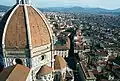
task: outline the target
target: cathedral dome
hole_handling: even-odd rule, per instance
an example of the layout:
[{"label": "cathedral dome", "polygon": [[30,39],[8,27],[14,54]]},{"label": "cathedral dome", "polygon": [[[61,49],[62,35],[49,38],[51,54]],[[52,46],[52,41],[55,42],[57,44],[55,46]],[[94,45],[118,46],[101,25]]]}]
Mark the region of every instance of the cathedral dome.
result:
[{"label": "cathedral dome", "polygon": [[36,9],[30,4],[30,0],[17,0],[17,2],[4,16],[0,22],[0,57],[4,58],[2,59],[4,60],[0,63],[6,67],[16,64],[21,64],[30,68],[34,71],[33,74],[35,75],[39,69],[38,67],[45,65],[53,66],[51,65],[52,61],[52,31],[48,22],[46,18],[41,12]]},{"label": "cathedral dome", "polygon": [[52,41],[50,40],[52,39],[51,30],[47,21],[46,20],[46,19],[42,13],[28,4],[27,0],[17,0],[17,4],[12,7],[4,16],[0,23],[0,40],[1,48],[10,49],[23,49],[30,48],[30,49],[45,45],[50,44],[51,44]]}]

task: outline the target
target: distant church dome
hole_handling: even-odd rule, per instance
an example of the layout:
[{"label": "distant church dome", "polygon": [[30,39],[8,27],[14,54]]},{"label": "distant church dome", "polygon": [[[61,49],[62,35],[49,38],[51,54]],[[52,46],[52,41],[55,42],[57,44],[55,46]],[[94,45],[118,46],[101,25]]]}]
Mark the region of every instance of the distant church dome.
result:
[{"label": "distant church dome", "polygon": [[[50,29],[46,20],[42,13],[37,11],[37,10],[30,5],[28,4],[27,0],[17,0],[17,4],[5,14],[3,18],[0,23],[0,37],[1,47],[3,47],[7,49],[20,49],[29,48],[27,47],[31,48],[35,48],[43,45],[50,44],[51,42],[52,37],[51,34],[51,29]],[[26,5],[23,5],[24,4]]]}]

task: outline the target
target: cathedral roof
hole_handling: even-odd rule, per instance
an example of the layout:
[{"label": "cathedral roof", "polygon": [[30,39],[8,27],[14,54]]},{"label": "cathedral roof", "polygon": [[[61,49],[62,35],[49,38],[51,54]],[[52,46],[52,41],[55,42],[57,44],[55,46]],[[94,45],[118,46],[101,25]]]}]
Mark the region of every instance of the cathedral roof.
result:
[{"label": "cathedral roof", "polygon": [[20,65],[13,65],[15,66],[11,66],[4,69],[0,74],[0,81],[26,81],[27,77],[29,73],[30,69],[24,66]]},{"label": "cathedral roof", "polygon": [[63,69],[63,68],[67,67],[67,63],[64,58],[60,56],[56,56],[55,59],[55,70]]},{"label": "cathedral roof", "polygon": [[50,73],[54,70],[52,68],[46,65],[45,65],[41,67],[37,74],[37,75],[41,75],[42,76]]},{"label": "cathedral roof", "polygon": [[[51,43],[52,36],[51,35],[51,30],[47,21],[44,15],[39,11],[30,5],[24,3],[18,4],[18,3],[12,7],[4,16],[0,23],[0,42],[1,46],[4,45],[6,49],[12,49],[16,48],[19,49],[23,49],[27,47],[31,47],[33,48],[49,44]],[[17,0],[19,1],[21,0],[19,0]],[[25,0],[22,0],[23,1]]]}]

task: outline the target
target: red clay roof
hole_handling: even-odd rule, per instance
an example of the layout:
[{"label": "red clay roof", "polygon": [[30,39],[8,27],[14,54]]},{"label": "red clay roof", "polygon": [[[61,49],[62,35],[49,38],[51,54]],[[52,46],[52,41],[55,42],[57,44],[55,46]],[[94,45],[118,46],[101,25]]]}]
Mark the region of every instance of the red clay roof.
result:
[{"label": "red clay roof", "polygon": [[26,81],[27,78],[29,73],[30,69],[22,65],[18,65],[20,64],[12,66],[11,66],[4,69],[0,74],[0,81]]},{"label": "red clay roof", "polygon": [[112,66],[113,69],[120,69],[120,66]]},{"label": "red clay roof", "polygon": [[[29,40],[27,34],[28,36],[28,30],[26,22],[27,22],[26,16],[25,14],[25,10],[23,5],[20,5],[15,11],[12,15],[9,22],[8,23],[7,28],[5,34],[5,46],[6,46],[5,48],[13,49],[14,48],[21,49],[22,47],[22,49],[26,48],[26,47],[29,43],[26,41]],[[46,21],[45,17],[41,14],[40,14],[31,6],[27,6],[28,14],[28,18],[30,29],[31,36],[31,40],[30,40],[32,43],[33,48],[36,47],[44,45],[49,44],[51,43],[51,39],[50,32],[52,32],[50,26],[48,29],[49,24],[44,22]]]},{"label": "red clay roof", "polygon": [[45,65],[46,66],[42,66],[38,72],[37,75],[45,75],[50,73],[54,70],[50,67]]},{"label": "red clay roof", "polygon": [[101,50],[97,50],[96,53],[97,55],[102,56],[107,56],[108,55],[107,51]]},{"label": "red clay roof", "polygon": [[109,56],[108,61],[112,61],[116,59],[117,58],[113,55],[111,56]]},{"label": "red clay roof", "polygon": [[51,43],[50,33],[46,24],[42,17],[41,18],[40,14],[38,14],[36,10],[33,8],[29,6],[27,7],[28,9],[28,13],[30,26],[31,32],[31,39],[33,47],[44,45]]},{"label": "red clay roof", "polygon": [[96,70],[92,70],[92,72],[95,76],[96,75],[100,73]]},{"label": "red clay roof", "polygon": [[13,14],[8,24],[5,37],[5,44],[6,48],[25,48],[27,44],[26,28],[25,25],[25,16],[24,18],[25,14],[24,16],[23,6],[19,6]]}]

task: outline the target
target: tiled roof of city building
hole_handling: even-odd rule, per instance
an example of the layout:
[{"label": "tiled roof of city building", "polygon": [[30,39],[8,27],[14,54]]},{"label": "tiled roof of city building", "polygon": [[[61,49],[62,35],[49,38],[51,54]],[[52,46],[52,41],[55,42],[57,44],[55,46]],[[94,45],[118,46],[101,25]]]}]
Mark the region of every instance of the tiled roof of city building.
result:
[{"label": "tiled roof of city building", "polygon": [[113,55],[112,55],[108,57],[108,61],[112,61],[116,59],[117,58]]},{"label": "tiled roof of city building", "polygon": [[30,69],[22,65],[16,64],[18,65],[11,66],[4,69],[3,70],[0,74],[0,81],[26,81],[27,78],[29,73]]},{"label": "tiled roof of city building", "polygon": [[64,44],[61,44],[61,41],[57,41],[55,45],[54,44],[54,49],[56,50],[60,50],[64,49],[62,50],[69,49],[70,49],[70,40],[67,36],[65,41],[65,39],[64,38],[65,42]]},{"label": "tiled roof of city building", "polygon": [[42,76],[50,73],[54,70],[52,68],[46,65],[45,65],[41,67],[37,74],[37,75],[41,75]]},{"label": "tiled roof of city building", "polygon": [[107,56],[108,54],[108,52],[103,50],[97,50],[96,53],[97,55],[102,56]]},{"label": "tiled roof of city building", "polygon": [[115,65],[117,66],[112,66],[112,69],[116,70],[114,69],[119,69],[120,71],[120,66],[119,66]]}]

